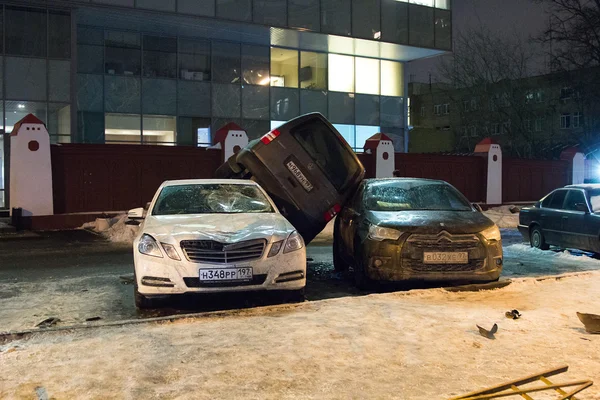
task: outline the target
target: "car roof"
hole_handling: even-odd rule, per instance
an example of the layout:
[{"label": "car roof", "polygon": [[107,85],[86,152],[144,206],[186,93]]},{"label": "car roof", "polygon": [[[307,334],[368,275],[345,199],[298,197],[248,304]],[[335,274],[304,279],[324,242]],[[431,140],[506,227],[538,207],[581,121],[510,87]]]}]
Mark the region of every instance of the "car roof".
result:
[{"label": "car roof", "polygon": [[252,180],[232,179],[186,179],[184,180],[172,180],[166,181],[161,185],[164,187],[170,186],[189,185],[212,184],[219,184],[242,185],[253,185],[258,186],[258,184]]},{"label": "car roof", "polygon": [[600,184],[578,184],[576,185],[569,185],[565,186],[565,188],[576,189],[593,190],[596,189],[600,189]]},{"label": "car roof", "polygon": [[367,184],[372,183],[385,182],[389,181],[390,182],[417,183],[422,182],[447,184],[448,183],[442,180],[437,180],[421,178],[394,177],[392,178],[370,178],[365,180]]}]

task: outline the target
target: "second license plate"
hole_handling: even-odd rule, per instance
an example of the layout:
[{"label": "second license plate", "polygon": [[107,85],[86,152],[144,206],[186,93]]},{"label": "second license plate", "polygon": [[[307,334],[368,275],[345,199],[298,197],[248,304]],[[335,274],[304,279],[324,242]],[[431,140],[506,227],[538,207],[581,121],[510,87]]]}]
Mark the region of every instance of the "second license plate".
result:
[{"label": "second license plate", "polygon": [[424,264],[468,264],[469,261],[467,252],[425,252],[423,256],[423,260]]}]

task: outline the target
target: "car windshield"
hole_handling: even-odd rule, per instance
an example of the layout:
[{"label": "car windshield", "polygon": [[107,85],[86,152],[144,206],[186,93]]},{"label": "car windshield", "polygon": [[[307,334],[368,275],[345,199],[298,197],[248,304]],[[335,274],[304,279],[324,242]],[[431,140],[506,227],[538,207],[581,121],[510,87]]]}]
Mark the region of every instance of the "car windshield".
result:
[{"label": "car windshield", "polygon": [[351,153],[332,130],[320,119],[315,119],[292,130],[291,133],[319,167],[328,179],[338,191],[343,191],[346,186],[359,171],[359,167]]},{"label": "car windshield", "polygon": [[377,211],[395,211],[420,210],[455,211],[472,211],[473,209],[467,200],[454,188],[444,183],[433,182],[405,181],[384,181],[369,185],[365,192],[364,201],[365,206],[368,210]]},{"label": "car windshield", "polygon": [[152,215],[203,214],[256,213],[270,213],[275,211],[268,200],[258,187],[254,185],[226,184],[191,184],[187,185],[168,186],[162,189],[153,209]]},{"label": "car windshield", "polygon": [[593,189],[588,192],[589,194],[590,203],[592,208],[593,213],[600,213],[600,189]]}]

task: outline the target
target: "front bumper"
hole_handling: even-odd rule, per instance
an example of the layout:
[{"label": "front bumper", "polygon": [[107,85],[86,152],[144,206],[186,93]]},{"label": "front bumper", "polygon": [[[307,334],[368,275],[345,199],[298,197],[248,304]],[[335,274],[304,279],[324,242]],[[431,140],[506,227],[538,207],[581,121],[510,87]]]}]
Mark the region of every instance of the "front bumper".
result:
[{"label": "front bumper", "polygon": [[271,244],[268,244],[260,259],[235,264],[235,267],[251,267],[253,271],[253,277],[251,281],[245,282],[219,282],[211,283],[201,282],[199,278],[201,269],[215,269],[232,267],[232,264],[219,264],[197,263],[189,261],[183,257],[181,261],[173,260],[167,257],[158,258],[141,254],[137,251],[137,246],[134,246],[134,254],[135,276],[139,293],[148,296],[155,296],[190,293],[205,293],[271,290],[296,290],[304,288],[306,284],[306,247],[286,254],[281,252],[275,256],[267,258]]},{"label": "front bumper", "polygon": [[[429,281],[464,281],[485,282],[497,280],[500,276],[503,265],[503,258],[502,241],[489,242],[478,235],[458,235],[445,241],[438,241],[438,237],[429,236],[424,239],[424,235],[404,235],[397,241],[386,240],[382,241],[376,241],[366,238],[363,243],[362,264],[368,277],[376,281],[408,281],[412,280]],[[423,253],[427,251],[438,252],[467,252],[469,257],[469,264],[424,264]]]}]

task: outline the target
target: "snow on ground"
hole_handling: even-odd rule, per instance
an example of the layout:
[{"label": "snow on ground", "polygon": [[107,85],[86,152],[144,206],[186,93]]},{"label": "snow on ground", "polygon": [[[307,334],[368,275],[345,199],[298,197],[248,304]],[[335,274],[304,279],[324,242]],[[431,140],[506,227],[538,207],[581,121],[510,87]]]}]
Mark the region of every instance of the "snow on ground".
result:
[{"label": "snow on ground", "polygon": [[584,253],[577,251],[551,251],[543,251],[538,249],[532,248],[527,244],[512,244],[504,247],[504,254],[505,264],[503,272],[503,277],[512,278],[516,276],[536,276],[593,270],[600,270],[600,260],[595,259]]},{"label": "snow on ground", "polygon": [[500,228],[516,228],[519,223],[519,213],[513,213],[509,210],[515,206],[506,205],[508,206],[504,206],[492,208],[486,211],[484,211],[484,215],[490,219]]},{"label": "snow on ground", "polygon": [[[152,323],[37,335],[0,345],[0,399],[33,398],[37,387],[45,388],[50,398],[92,398],[305,399],[389,398],[406,399],[439,399],[461,394],[566,364],[570,372],[552,380],[596,379],[600,374],[600,336],[586,334],[575,312],[600,313],[600,272],[589,272],[555,279],[519,279],[506,288],[491,291],[450,293],[440,289],[351,297],[293,305],[275,306],[210,317],[158,324]],[[497,322],[499,328],[494,341],[480,336],[475,325],[490,327]],[[577,397],[583,400],[600,398],[600,386],[596,384]],[[503,312],[516,308],[524,315],[518,320],[506,319]]]}]

